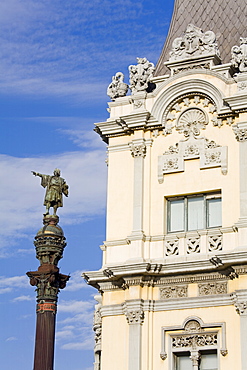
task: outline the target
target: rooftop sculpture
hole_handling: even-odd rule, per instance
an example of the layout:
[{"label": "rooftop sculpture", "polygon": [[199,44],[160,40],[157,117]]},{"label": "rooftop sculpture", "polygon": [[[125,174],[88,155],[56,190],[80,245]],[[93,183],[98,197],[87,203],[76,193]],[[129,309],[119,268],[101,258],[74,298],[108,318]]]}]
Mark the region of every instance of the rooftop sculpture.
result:
[{"label": "rooftop sculpture", "polygon": [[247,38],[241,37],[240,38],[240,46],[233,46],[231,51],[232,53],[232,59],[231,61],[233,66],[241,72],[247,72]]},{"label": "rooftop sculpture", "polygon": [[147,90],[149,88],[151,77],[152,79],[153,75],[155,69],[154,64],[148,61],[147,58],[137,58],[138,65],[131,65],[129,66],[130,78],[130,89],[132,90],[132,94],[143,91]]},{"label": "rooftop sculpture", "polygon": [[107,90],[107,94],[113,101],[117,98],[119,97],[126,96],[129,86],[125,83],[124,82],[124,75],[122,72],[118,72],[114,75],[116,76],[112,76],[112,81],[108,87]]},{"label": "rooftop sculpture", "polygon": [[192,24],[189,24],[183,36],[181,37],[175,38],[172,44],[172,49],[170,53],[170,61],[187,58],[192,58],[190,57],[210,54],[219,55],[219,51],[218,46],[216,40],[216,36],[213,31],[208,31],[204,33],[201,29],[197,27]]}]

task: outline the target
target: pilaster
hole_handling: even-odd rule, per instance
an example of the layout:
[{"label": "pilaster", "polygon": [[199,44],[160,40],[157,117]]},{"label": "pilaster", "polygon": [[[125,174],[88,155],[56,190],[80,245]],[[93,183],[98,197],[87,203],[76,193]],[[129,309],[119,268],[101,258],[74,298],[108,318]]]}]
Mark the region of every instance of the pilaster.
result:
[{"label": "pilaster", "polygon": [[240,246],[245,245],[246,243],[247,237],[246,233],[242,229],[247,227],[247,179],[246,175],[247,171],[247,122],[241,122],[233,128],[235,135],[236,139],[239,143],[239,173],[240,193],[239,198],[240,196],[240,216],[239,220],[236,225],[239,229],[239,238],[240,238],[239,242]]},{"label": "pilaster", "polygon": [[247,340],[247,291],[245,290],[239,290],[235,292],[235,304],[236,312],[239,314],[240,318],[240,331],[241,351],[241,361],[242,365],[241,366],[241,370],[247,370],[247,344],[246,346]]},{"label": "pilaster", "polygon": [[143,302],[142,300],[131,300],[125,302],[124,307],[124,312],[126,316],[127,323],[129,324],[129,361],[128,370],[141,370],[141,362],[142,354],[141,350],[142,344],[142,325],[144,321],[144,317]]}]

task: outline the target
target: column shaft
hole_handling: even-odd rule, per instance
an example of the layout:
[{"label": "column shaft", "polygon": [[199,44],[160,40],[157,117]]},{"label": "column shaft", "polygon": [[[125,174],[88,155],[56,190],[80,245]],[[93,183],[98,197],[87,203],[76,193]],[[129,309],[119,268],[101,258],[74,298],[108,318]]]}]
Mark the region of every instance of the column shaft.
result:
[{"label": "column shaft", "polygon": [[34,366],[34,370],[53,370],[54,356],[54,351],[55,329],[55,314],[52,312],[46,312],[48,311],[42,313],[38,312],[36,322],[36,336],[35,345]]}]

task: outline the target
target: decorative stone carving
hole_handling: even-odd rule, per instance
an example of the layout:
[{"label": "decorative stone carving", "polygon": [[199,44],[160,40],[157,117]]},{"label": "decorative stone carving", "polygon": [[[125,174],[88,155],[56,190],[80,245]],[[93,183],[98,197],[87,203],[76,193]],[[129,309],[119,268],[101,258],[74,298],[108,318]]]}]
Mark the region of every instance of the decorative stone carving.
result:
[{"label": "decorative stone carving", "polygon": [[160,299],[165,299],[180,298],[187,297],[188,295],[188,285],[182,285],[178,286],[168,286],[161,288],[160,289]]},{"label": "decorative stone carving", "polygon": [[193,157],[194,156],[198,156],[200,154],[199,149],[196,145],[190,144],[192,145],[188,145],[185,149],[184,153],[184,157],[187,158],[191,156]]},{"label": "decorative stone carving", "polygon": [[144,144],[137,145],[132,143],[128,144],[130,145],[131,154],[134,158],[138,157],[142,157],[144,158],[146,154],[146,145]]},{"label": "decorative stone carving", "polygon": [[193,238],[189,238],[186,240],[187,248],[187,254],[200,253],[200,237],[195,237]]},{"label": "decorative stone carving", "polygon": [[199,292],[199,296],[211,295],[218,294],[227,294],[227,282],[214,282],[212,283],[198,284]]},{"label": "decorative stone carving", "polygon": [[209,252],[218,251],[222,250],[222,235],[213,235],[208,237],[208,248]]},{"label": "decorative stone carving", "polygon": [[[174,128],[187,137],[190,135],[198,136],[201,129],[205,129],[210,120],[214,126],[218,126],[220,127],[223,123],[223,119],[219,120],[217,116],[215,103],[207,96],[203,94],[189,94],[186,97],[182,96],[175,100],[175,102],[171,103],[164,113],[162,119],[163,123],[162,123],[166,130],[166,134],[172,133],[172,129]],[[223,118],[228,125],[229,123],[228,116],[227,118]]]},{"label": "decorative stone carving", "polygon": [[[199,365],[198,364],[199,355],[202,350],[218,350],[220,342],[222,346],[220,349],[221,356],[226,356],[228,352],[226,346],[226,334],[225,323],[216,323],[204,324],[202,320],[196,317],[191,317],[190,321],[186,321],[184,326],[174,326],[162,328],[162,346],[160,354],[161,359],[165,360],[167,358],[166,343],[166,334],[167,332],[171,339],[171,349],[174,354],[178,352],[183,351],[190,352],[190,357],[192,361],[195,361],[195,366]],[[221,331],[216,330],[212,331],[209,331],[209,328],[221,328]],[[174,333],[179,330],[178,334]]]},{"label": "decorative stone carving", "polygon": [[174,146],[170,146],[168,150],[166,150],[163,155],[158,157],[158,179],[159,183],[163,183],[164,179],[163,176],[166,174],[178,172],[183,172],[185,167],[184,161],[191,159],[200,159],[200,169],[203,169],[217,167],[221,167],[222,174],[226,175],[227,171],[227,147],[222,147],[218,145],[213,141],[210,141],[202,137],[197,138],[197,136],[192,135],[186,140],[182,140]]},{"label": "decorative stone carving", "polygon": [[247,141],[247,128],[240,128],[239,126],[235,126],[234,128],[233,126],[233,130],[235,134],[235,136],[237,141],[242,142]]},{"label": "decorative stone carving", "polygon": [[233,46],[231,51],[232,55],[232,58],[231,62],[233,66],[234,67],[240,72],[247,72],[247,38],[241,37],[240,38],[240,46]]},{"label": "decorative stone carving", "polygon": [[107,94],[113,101],[117,98],[119,97],[126,96],[129,86],[125,83],[123,82],[124,78],[124,74],[121,72],[117,72],[115,76],[112,76],[112,81],[108,87],[107,90]]},{"label": "decorative stone carving", "polygon": [[194,320],[191,320],[187,322],[184,328],[185,331],[190,333],[197,332],[201,332],[202,330],[202,329],[198,321]]},{"label": "decorative stone carving", "polygon": [[94,370],[100,370],[101,366],[101,349],[102,329],[102,318],[101,314],[102,302],[102,297],[101,295],[97,295],[93,297],[97,302],[96,306],[95,304],[95,309],[93,321],[93,329],[95,333],[95,337],[94,356]]},{"label": "decorative stone carving", "polygon": [[239,315],[246,315],[247,313],[247,302],[245,301],[238,301],[240,302],[236,302],[235,305],[236,310]]},{"label": "decorative stone carving", "polygon": [[125,313],[128,324],[142,324],[144,321],[144,311],[142,310],[126,310]]},{"label": "decorative stone carving", "polygon": [[150,62],[145,58],[137,58],[137,65],[131,65],[129,66],[130,78],[130,88],[132,92],[132,94],[136,94],[137,92],[146,91],[152,91],[152,90],[155,86],[150,81],[153,76],[154,71],[155,69],[154,64]]},{"label": "decorative stone carving", "polygon": [[182,59],[186,59],[190,58],[194,56],[198,56],[212,54],[219,56],[219,51],[214,32],[208,31],[204,33],[201,29],[197,27],[192,24],[189,24],[183,36],[176,38],[173,42],[169,60],[172,61]]},{"label": "decorative stone carving", "polygon": [[181,133],[183,133],[185,137],[189,137],[190,135],[199,136],[200,134],[200,129],[205,129],[207,124],[208,124],[208,119],[205,113],[201,109],[197,108],[189,108],[183,112],[178,119],[177,126],[177,130]]},{"label": "decorative stone carving", "polygon": [[97,350],[101,349],[101,341],[102,323],[101,311],[102,303],[102,297],[99,295],[98,295],[94,297],[97,302],[99,302],[95,305],[95,309],[93,323],[93,329],[95,333],[95,351],[99,351]]},{"label": "decorative stone carving", "polygon": [[178,158],[168,158],[164,163],[163,167],[163,171],[165,172],[169,172],[173,170],[177,170],[179,168],[178,163]]},{"label": "decorative stone carving", "polygon": [[165,248],[166,252],[165,251],[166,256],[177,255],[179,254],[179,249],[178,251],[179,244],[179,240],[177,239],[175,240],[166,240],[165,244]]},{"label": "decorative stone carving", "polygon": [[204,333],[206,334],[186,335],[180,335],[172,337],[172,348],[188,348],[186,347],[192,348],[208,346],[217,346],[218,341],[217,338],[217,333]]}]

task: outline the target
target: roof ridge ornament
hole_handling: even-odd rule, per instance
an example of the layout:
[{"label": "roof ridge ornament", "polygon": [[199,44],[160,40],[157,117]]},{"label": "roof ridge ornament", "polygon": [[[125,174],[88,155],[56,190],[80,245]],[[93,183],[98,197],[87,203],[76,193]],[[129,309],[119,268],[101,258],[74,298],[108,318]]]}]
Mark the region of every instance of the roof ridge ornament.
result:
[{"label": "roof ridge ornament", "polygon": [[208,31],[204,33],[201,29],[197,27],[190,23],[187,27],[185,32],[182,37],[175,38],[172,44],[172,49],[170,53],[169,61],[171,61],[190,58],[194,56],[198,56],[212,54],[219,56],[220,54],[217,42],[215,33],[212,31]]}]

